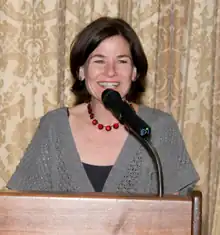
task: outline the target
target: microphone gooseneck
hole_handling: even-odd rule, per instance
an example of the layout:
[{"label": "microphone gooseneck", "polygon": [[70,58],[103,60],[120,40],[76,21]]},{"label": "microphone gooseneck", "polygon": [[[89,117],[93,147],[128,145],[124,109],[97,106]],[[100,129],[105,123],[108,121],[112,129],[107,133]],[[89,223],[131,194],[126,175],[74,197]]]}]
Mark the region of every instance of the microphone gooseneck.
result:
[{"label": "microphone gooseneck", "polygon": [[139,117],[130,105],[125,101],[123,101],[120,95],[117,91],[110,89],[106,89],[102,94],[102,101],[106,109],[110,110],[115,117],[119,120],[119,122],[123,124],[128,130],[130,132],[136,137],[145,148],[148,152],[153,161],[156,168],[157,173],[158,187],[158,194],[161,198],[162,197],[164,193],[164,187],[163,174],[161,162],[157,151],[153,145],[152,146],[151,137],[151,129],[149,125],[143,120]]}]

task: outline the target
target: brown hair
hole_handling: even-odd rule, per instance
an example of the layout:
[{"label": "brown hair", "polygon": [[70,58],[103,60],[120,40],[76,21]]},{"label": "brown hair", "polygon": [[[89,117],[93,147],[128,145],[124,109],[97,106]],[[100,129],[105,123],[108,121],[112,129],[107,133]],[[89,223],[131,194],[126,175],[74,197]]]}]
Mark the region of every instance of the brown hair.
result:
[{"label": "brown hair", "polygon": [[85,84],[85,80],[81,81],[79,75],[79,71],[80,67],[84,65],[86,61],[89,56],[101,42],[107,38],[117,35],[121,35],[127,40],[129,44],[132,57],[133,63],[137,71],[137,75],[136,79],[132,84],[130,90],[125,98],[129,101],[140,103],[141,92],[145,91],[145,78],[147,73],[148,67],[148,62],[140,41],[137,35],[128,23],[123,20],[119,18],[101,17],[94,21],[88,25],[78,34],[74,40],[71,45],[70,58],[70,70],[74,79],[73,84],[71,91],[75,94],[76,98],[76,104],[78,104],[89,101],[91,97],[87,90]]}]

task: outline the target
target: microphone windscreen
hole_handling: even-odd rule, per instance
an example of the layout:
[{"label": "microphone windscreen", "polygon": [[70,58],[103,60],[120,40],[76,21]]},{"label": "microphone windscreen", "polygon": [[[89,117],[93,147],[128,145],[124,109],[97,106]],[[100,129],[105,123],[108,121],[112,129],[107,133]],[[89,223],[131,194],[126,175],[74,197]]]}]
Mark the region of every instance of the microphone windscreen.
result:
[{"label": "microphone windscreen", "polygon": [[110,110],[115,117],[121,122],[122,120],[122,116],[124,103],[120,95],[121,94],[116,91],[111,89],[107,89],[103,91],[102,96],[102,101],[106,109]]},{"label": "microphone windscreen", "polygon": [[105,107],[108,108],[112,108],[112,105],[114,105],[114,106],[122,102],[122,99],[120,95],[117,91],[111,89],[107,89],[103,91],[102,96],[102,101]]}]

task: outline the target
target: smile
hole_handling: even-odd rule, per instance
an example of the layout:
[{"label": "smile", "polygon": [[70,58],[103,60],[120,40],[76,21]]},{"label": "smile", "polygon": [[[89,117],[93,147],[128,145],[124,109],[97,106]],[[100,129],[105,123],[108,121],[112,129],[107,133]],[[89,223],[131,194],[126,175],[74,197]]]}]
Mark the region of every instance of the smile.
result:
[{"label": "smile", "polygon": [[109,88],[114,88],[118,87],[120,83],[118,82],[98,82],[98,84],[102,87],[106,89]]}]

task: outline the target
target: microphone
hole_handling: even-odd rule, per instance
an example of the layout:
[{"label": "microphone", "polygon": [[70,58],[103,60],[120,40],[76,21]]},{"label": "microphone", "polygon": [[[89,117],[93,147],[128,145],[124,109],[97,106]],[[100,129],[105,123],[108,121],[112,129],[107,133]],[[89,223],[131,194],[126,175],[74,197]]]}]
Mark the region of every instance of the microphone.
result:
[{"label": "microphone", "polygon": [[120,95],[117,91],[110,89],[106,89],[102,94],[102,101],[105,107],[112,112],[114,116],[118,119],[120,123],[124,124],[125,127],[129,130],[140,135],[141,137],[150,138],[151,136],[151,129],[149,125],[148,125],[138,116],[133,108],[127,102],[123,101]]},{"label": "microphone", "polygon": [[150,140],[151,136],[151,129],[149,125],[137,115],[134,109],[125,101],[123,101],[120,95],[117,91],[111,89],[107,89],[103,91],[102,96],[102,101],[106,109],[110,110],[114,116],[118,119],[120,123],[124,124],[125,127],[132,133],[136,136],[136,137],[146,149],[147,150],[155,165],[157,171],[158,189],[158,193],[159,197],[162,197],[164,193],[164,189],[163,174],[161,162],[158,154],[157,151],[152,144]]}]

